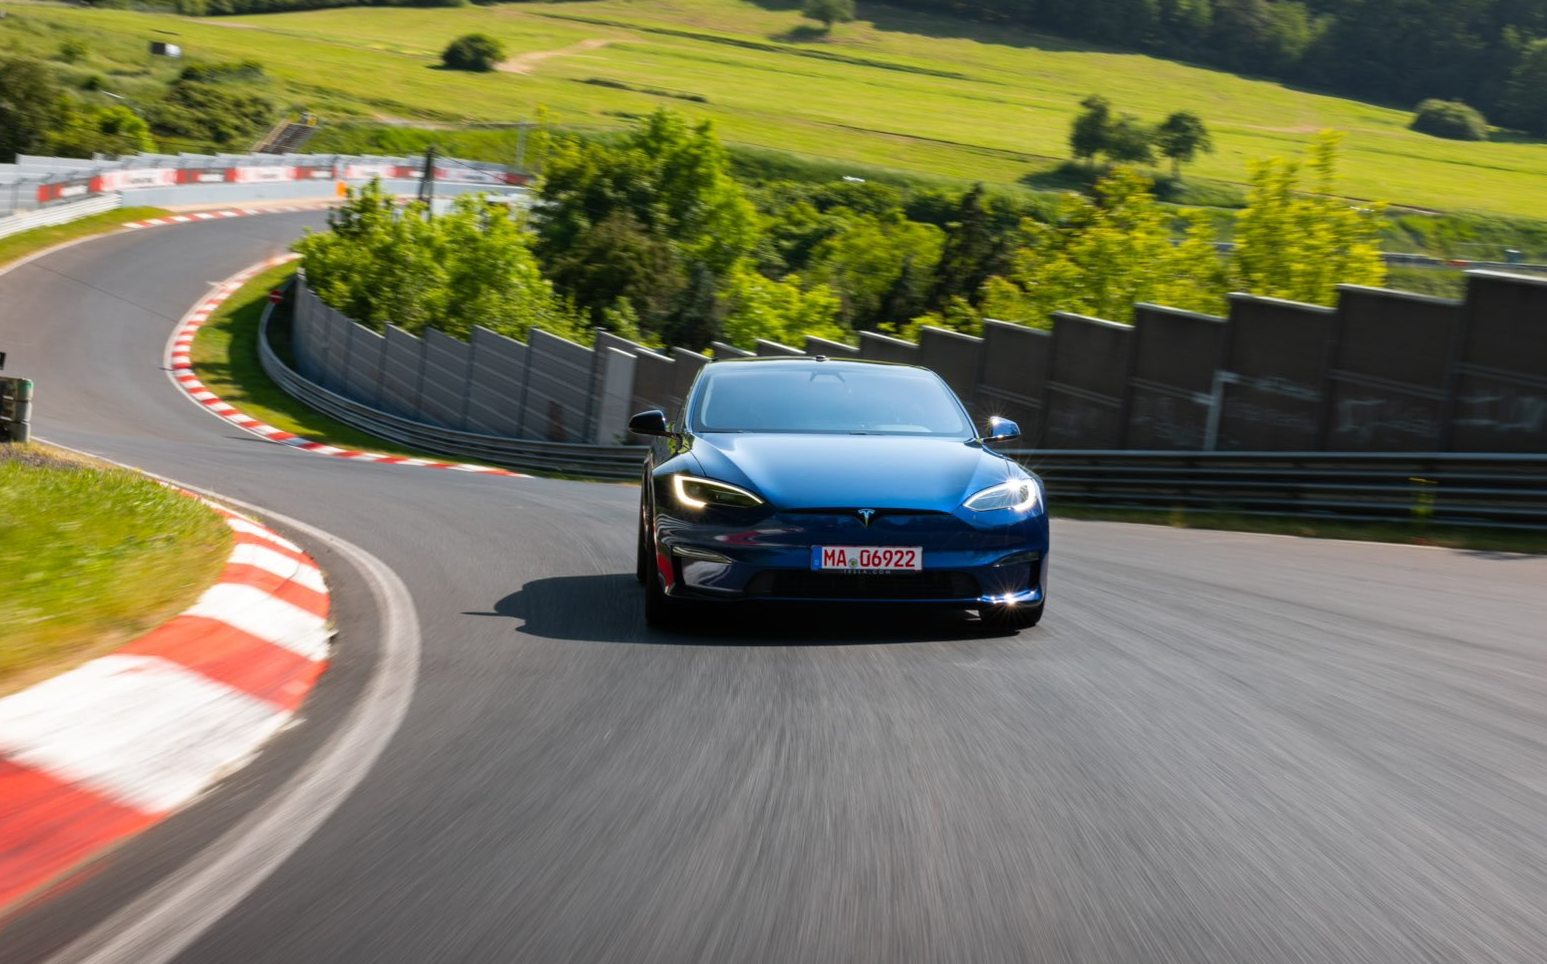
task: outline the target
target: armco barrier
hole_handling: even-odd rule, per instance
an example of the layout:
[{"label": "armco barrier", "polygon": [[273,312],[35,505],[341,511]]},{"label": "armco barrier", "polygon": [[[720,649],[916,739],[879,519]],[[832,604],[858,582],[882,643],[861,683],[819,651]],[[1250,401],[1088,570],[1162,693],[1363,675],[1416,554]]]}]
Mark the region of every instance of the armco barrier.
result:
[{"label": "armco barrier", "polygon": [[63,224],[97,214],[115,210],[122,206],[122,196],[115,194],[91,197],[84,200],[0,218],[0,238],[41,227]]},{"label": "armco barrier", "polygon": [[1386,454],[1330,452],[1300,453],[1199,453],[1112,451],[1042,451],[1021,449],[1006,451],[1043,476],[1050,505],[1175,512],[1226,512],[1232,514],[1511,529],[1547,530],[1547,455]]},{"label": "armco barrier", "polygon": [[516,469],[610,479],[635,479],[639,476],[643,453],[642,447],[623,445],[592,445],[524,440],[451,429],[382,411],[318,385],[288,366],[273,350],[269,341],[270,308],[266,308],[261,321],[259,343],[260,362],[266,374],[289,394],[308,405],[344,423],[387,440],[420,449],[482,461]]}]

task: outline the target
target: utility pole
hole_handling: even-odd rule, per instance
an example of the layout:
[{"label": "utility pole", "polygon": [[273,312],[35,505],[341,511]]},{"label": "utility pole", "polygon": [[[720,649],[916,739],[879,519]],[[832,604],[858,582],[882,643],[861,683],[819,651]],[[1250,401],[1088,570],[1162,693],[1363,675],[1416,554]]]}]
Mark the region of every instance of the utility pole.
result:
[{"label": "utility pole", "polygon": [[427,217],[433,217],[433,210],[436,148],[433,144],[426,148],[424,167],[418,194],[419,200],[425,203],[427,208]]}]

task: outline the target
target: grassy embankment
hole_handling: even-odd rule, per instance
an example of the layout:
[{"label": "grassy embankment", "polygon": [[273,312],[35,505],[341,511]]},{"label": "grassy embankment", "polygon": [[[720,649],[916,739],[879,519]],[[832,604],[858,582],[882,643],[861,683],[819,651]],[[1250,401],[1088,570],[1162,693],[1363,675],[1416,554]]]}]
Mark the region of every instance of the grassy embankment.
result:
[{"label": "grassy embankment", "polygon": [[[259,323],[270,291],[285,284],[295,273],[296,264],[285,264],[262,273],[249,280],[223,304],[197,332],[190,356],[196,373],[207,388],[244,413],[297,436],[345,448],[418,458],[478,463],[474,460],[415,449],[370,435],[308,407],[284,392],[262,369],[258,354]],[[275,347],[283,359],[289,355],[286,327],[291,304],[287,301],[276,308]]]},{"label": "grassy embankment", "polygon": [[134,472],[100,464],[37,444],[0,447],[0,572],[5,573],[5,589],[0,594],[0,693],[16,689],[115,647],[156,626],[188,607],[218,576],[229,554],[233,537],[221,518],[204,505]]},{"label": "grassy embankment", "polygon": [[170,213],[163,209],[152,207],[129,207],[98,214],[60,225],[37,228],[0,238],[0,267],[27,255],[61,243],[113,230],[129,222],[164,216]]},{"label": "grassy embankment", "polygon": [[[1446,141],[1406,130],[1410,113],[1136,54],[1106,51],[1044,36],[873,5],[863,10],[869,21],[817,32],[794,11],[732,0],[601,0],[583,5],[542,3],[447,9],[340,9],[231,18],[196,19],[130,11],[2,4],[12,15],[0,23],[0,47],[48,52],[69,31],[85,39],[92,53],[71,71],[106,70],[129,91],[175,69],[144,54],[148,39],[176,40],[194,58],[256,58],[264,63],[282,100],[336,119],[495,122],[529,118],[544,104],[566,125],[611,127],[663,104],[712,120],[732,143],[916,173],[1009,184],[1057,185],[1070,118],[1080,98],[1097,91],[1151,123],[1180,108],[1198,111],[1213,128],[1218,149],[1188,170],[1201,183],[1241,184],[1247,159],[1300,153],[1320,128],[1347,130],[1344,189],[1352,196],[1435,210],[1472,210],[1498,216],[1547,217],[1547,145],[1503,137],[1487,144]],[[474,30],[495,34],[513,53],[506,72],[480,75],[439,70],[438,53],[453,36]]]}]

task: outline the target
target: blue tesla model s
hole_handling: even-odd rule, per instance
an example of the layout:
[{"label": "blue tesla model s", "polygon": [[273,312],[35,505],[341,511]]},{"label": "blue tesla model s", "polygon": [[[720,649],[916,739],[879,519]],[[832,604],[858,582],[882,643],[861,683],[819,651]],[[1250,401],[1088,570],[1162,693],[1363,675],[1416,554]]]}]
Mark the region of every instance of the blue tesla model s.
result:
[{"label": "blue tesla model s", "polygon": [[862,605],[924,605],[977,611],[985,624],[1008,631],[1033,626],[1043,614],[1050,534],[1040,480],[988,446],[1020,435],[1015,423],[995,417],[980,437],[962,404],[937,374],[919,367],[817,356],[716,361],[702,368],[675,423],[658,410],[633,416],[629,429],[653,438],[642,481],[638,541],[638,576],[646,588],[646,619],[653,626],[669,625],[686,612],[719,602],[827,602]]}]

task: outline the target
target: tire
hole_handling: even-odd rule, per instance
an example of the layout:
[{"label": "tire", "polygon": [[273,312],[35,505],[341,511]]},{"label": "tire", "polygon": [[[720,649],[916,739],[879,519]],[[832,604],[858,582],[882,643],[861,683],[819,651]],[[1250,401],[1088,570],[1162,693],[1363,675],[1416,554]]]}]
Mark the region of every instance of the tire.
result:
[{"label": "tire", "polygon": [[1045,603],[1034,606],[999,606],[983,608],[979,613],[982,625],[987,629],[1002,632],[1011,633],[1034,627],[1039,623],[1043,615]]},{"label": "tire", "polygon": [[636,559],[636,579],[641,585],[646,584],[650,575],[648,542],[642,513],[638,527]]},{"label": "tire", "polygon": [[645,550],[643,564],[645,568],[645,601],[644,612],[646,625],[653,629],[666,630],[678,627],[681,623],[681,607],[666,596],[658,569],[655,553]]}]

